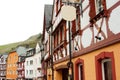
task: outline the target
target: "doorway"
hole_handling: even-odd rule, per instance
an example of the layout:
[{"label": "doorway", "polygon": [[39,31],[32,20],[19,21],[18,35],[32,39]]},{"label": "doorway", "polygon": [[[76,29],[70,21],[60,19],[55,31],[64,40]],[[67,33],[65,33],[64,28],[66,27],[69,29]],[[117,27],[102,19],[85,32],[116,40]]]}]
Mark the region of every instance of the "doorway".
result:
[{"label": "doorway", "polygon": [[62,80],[68,80],[68,69],[66,68],[64,69],[62,69]]}]

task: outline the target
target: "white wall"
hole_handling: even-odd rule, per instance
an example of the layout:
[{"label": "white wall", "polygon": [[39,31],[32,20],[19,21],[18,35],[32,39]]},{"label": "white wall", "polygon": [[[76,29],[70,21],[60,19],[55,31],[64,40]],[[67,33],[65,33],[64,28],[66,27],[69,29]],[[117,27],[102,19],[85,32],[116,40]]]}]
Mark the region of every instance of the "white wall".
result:
[{"label": "white wall", "polygon": [[112,11],[111,16],[110,14],[109,25],[111,31],[116,34],[120,32],[120,6],[118,7]]},{"label": "white wall", "polygon": [[[34,73],[30,75],[30,70],[33,70],[34,70],[35,66],[34,65],[30,65],[30,61],[33,60],[33,64],[34,64],[34,60],[33,56],[31,57],[29,57],[25,59],[25,64],[24,62],[25,68],[25,78],[33,78],[35,73],[34,71],[32,72]],[[27,75],[27,71],[28,69],[28,73]],[[27,63],[28,61],[28,65]]]},{"label": "white wall", "polygon": [[36,69],[41,68],[41,53],[37,53],[39,54],[35,54],[34,57],[34,64],[35,62],[34,66],[34,70],[35,74],[34,75],[36,78],[42,76],[41,71],[40,72]]}]

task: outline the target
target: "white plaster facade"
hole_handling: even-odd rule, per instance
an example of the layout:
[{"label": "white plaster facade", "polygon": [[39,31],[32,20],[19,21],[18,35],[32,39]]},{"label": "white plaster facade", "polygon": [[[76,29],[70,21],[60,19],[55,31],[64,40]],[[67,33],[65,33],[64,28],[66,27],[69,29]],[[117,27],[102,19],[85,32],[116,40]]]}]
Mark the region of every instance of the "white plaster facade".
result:
[{"label": "white plaster facade", "polygon": [[31,57],[27,57],[25,60],[25,64],[24,62],[25,68],[25,78],[28,79],[33,79],[35,77],[34,73],[35,75],[34,68],[35,68],[34,63],[34,59],[32,55]]},{"label": "white plaster facade", "polygon": [[42,72],[41,69],[41,55],[39,43],[37,43],[36,48],[35,47],[36,51],[35,54],[26,58],[25,61],[25,65],[24,63],[25,67],[25,78],[27,79],[31,79],[35,80],[38,79],[36,80],[41,79],[39,78],[43,76],[41,72]]}]

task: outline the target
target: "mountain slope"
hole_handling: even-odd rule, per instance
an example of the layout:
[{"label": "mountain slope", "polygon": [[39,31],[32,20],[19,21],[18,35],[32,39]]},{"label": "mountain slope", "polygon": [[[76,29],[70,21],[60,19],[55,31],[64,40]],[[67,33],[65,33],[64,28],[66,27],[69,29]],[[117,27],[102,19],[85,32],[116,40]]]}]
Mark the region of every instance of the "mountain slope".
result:
[{"label": "mountain slope", "polygon": [[28,46],[33,48],[34,47],[35,47],[37,42],[41,40],[42,34],[36,34],[38,35],[34,35],[27,39],[27,40],[19,42],[11,43],[12,44],[1,45],[0,48],[0,54],[7,53],[11,51],[16,48],[16,47],[20,45],[24,46]]}]

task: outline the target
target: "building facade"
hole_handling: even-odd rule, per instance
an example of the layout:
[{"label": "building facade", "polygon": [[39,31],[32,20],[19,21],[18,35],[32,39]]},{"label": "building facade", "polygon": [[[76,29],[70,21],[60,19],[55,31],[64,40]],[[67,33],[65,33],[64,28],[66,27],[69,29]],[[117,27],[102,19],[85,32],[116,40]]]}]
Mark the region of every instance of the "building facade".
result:
[{"label": "building facade", "polygon": [[26,56],[27,55],[19,55],[17,65],[18,66],[17,69],[17,73],[18,75],[17,80],[24,80],[25,78],[25,70],[24,66],[25,68],[24,64]]},{"label": "building facade", "polygon": [[5,80],[6,78],[6,71],[7,63],[6,65],[7,56],[9,55],[5,54],[2,54],[4,55],[0,55],[0,80]]},{"label": "building facade", "polygon": [[[53,50],[52,48],[54,65],[53,67],[54,69],[54,80],[68,80],[68,75],[69,77],[70,72],[67,65],[70,60],[69,49],[71,50],[72,55],[73,70],[72,77],[75,80],[119,80],[120,78],[120,73],[119,69],[120,65],[119,60],[120,60],[119,56],[120,56],[119,52],[120,42],[120,29],[119,25],[120,25],[119,19],[120,15],[119,13],[120,7],[120,1],[118,0],[111,1],[105,0],[84,0],[80,1],[78,0],[81,5],[76,4],[72,5],[76,8],[76,19],[70,22],[69,26],[68,21],[64,20],[61,15],[61,7],[66,4],[61,2],[63,1],[61,0],[54,0],[54,3],[52,21],[53,27],[52,25],[53,31],[52,30],[53,42]],[[69,27],[70,25],[71,32],[69,33]],[[48,78],[49,76],[46,79],[51,80],[51,78]],[[70,34],[70,42],[69,40],[69,36]],[[71,45],[69,43],[71,42]],[[69,47],[71,46],[71,49]]]},{"label": "building facade", "polygon": [[25,73],[24,64],[26,56],[26,47],[22,46],[18,46],[16,49],[17,54],[18,52],[18,56],[17,69],[17,76],[18,74],[17,80],[24,80],[25,78]]},{"label": "building facade", "polygon": [[17,65],[18,59],[18,55],[16,51],[13,51],[8,54],[7,63],[6,75],[6,79],[8,80],[12,80],[10,79],[15,80],[17,79]]},{"label": "building facade", "polygon": [[42,71],[41,58],[40,44],[39,41],[36,45],[36,49],[35,47],[36,51],[36,54],[34,56],[34,61],[35,65],[34,63],[35,69],[34,67],[35,75],[36,80],[42,80],[43,76]]},{"label": "building facade", "polygon": [[35,53],[35,49],[33,48],[29,48],[27,51],[27,52],[24,65],[25,67],[25,79],[28,80],[34,80],[35,79],[35,75],[33,74],[35,74],[34,70],[35,66],[34,63],[35,65],[34,60],[34,58],[33,57]]},{"label": "building facade", "polygon": [[51,35],[50,37],[51,33],[50,27],[53,25],[51,25],[52,21],[51,23],[52,18],[51,20],[52,16],[51,18],[52,14],[52,7],[54,6],[50,5],[45,5],[44,10],[44,18],[43,31],[43,35],[42,40],[44,51],[42,54],[42,72],[44,75],[44,79],[47,80],[48,76],[48,75],[49,73],[49,77],[50,79],[51,77],[51,73],[50,75],[49,72],[49,71],[51,68],[51,52],[50,48],[51,40]]}]

